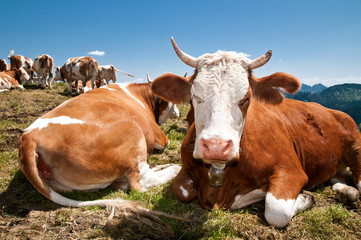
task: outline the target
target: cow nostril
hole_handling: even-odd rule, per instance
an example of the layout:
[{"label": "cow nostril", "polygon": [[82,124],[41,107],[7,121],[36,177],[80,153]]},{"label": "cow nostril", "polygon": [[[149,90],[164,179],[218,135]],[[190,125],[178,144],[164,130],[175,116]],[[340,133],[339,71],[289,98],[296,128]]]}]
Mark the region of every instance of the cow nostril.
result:
[{"label": "cow nostril", "polygon": [[229,141],[223,150],[223,152],[229,151],[232,146],[232,142],[230,141]]},{"label": "cow nostril", "polygon": [[209,151],[209,149],[205,142],[203,142],[203,146],[205,149],[205,150]]}]

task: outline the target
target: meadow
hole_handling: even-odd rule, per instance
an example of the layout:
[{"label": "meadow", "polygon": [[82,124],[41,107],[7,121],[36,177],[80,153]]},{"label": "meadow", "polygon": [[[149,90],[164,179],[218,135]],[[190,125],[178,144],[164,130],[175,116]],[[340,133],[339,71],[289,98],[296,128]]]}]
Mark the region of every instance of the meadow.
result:
[{"label": "meadow", "polygon": [[[160,187],[155,187],[146,192],[130,191],[125,192],[109,188],[96,192],[74,192],[65,195],[71,198],[79,200],[87,200],[113,198],[122,198],[143,202],[146,207],[189,219],[187,222],[160,217],[170,228],[150,228],[148,224],[140,218],[134,218],[130,219],[117,217],[111,222],[107,221],[109,214],[105,209],[95,207],[78,209],[59,206],[45,198],[35,190],[19,170],[18,165],[18,150],[22,131],[39,117],[75,95],[70,96],[66,94],[67,86],[57,82],[52,89],[42,89],[36,86],[28,86],[23,90],[14,90],[0,94],[0,239],[361,239],[361,209],[360,200],[355,204],[340,204],[329,185],[319,186],[308,193],[314,196],[316,203],[312,208],[302,212],[295,216],[287,227],[279,229],[268,225],[264,217],[264,201],[236,211],[215,210],[211,211],[202,209],[196,199],[190,203],[183,203],[174,198],[172,191],[172,181]],[[180,147],[188,126],[185,120],[189,108],[189,104],[180,105],[181,118],[174,120],[169,120],[161,126],[163,130],[170,139],[170,146],[162,152],[152,154],[148,161],[151,166],[169,163],[176,163],[181,164]]]}]

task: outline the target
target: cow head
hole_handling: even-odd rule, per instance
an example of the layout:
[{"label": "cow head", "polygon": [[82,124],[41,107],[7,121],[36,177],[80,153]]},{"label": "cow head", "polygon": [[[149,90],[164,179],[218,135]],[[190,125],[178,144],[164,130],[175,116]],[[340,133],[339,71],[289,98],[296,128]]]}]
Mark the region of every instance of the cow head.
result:
[{"label": "cow head", "polygon": [[56,67],[55,75],[54,80],[57,81],[64,81],[64,78],[62,73],[60,67]]},{"label": "cow head", "polygon": [[[165,101],[162,99],[156,96],[155,97],[155,116],[157,124],[160,125],[164,123],[168,118],[179,118],[180,115],[179,110],[175,104],[169,101]],[[149,75],[147,72],[147,80],[149,84],[152,84],[152,80],[151,80]]]},{"label": "cow head", "polygon": [[24,83],[25,82],[30,80],[30,76],[28,74],[25,70],[25,69],[21,67],[20,69],[14,69],[14,70],[16,74],[16,79],[19,83],[20,84]]},{"label": "cow head", "polygon": [[248,108],[251,102],[251,98],[255,98],[269,103],[276,104],[282,102],[283,96],[279,89],[284,89],[290,93],[296,93],[300,86],[299,81],[294,77],[288,74],[278,73],[272,75],[261,79],[258,79],[252,76],[252,70],[262,66],[269,61],[271,54],[270,50],[264,55],[254,60],[250,60],[246,55],[242,53],[218,51],[213,54],[205,54],[197,58],[195,58],[181,51],[172,38],[172,44],[179,58],[188,65],[195,68],[195,74],[188,78],[171,74],[165,74],[155,79],[152,85],[152,89],[157,95],[166,100],[176,103],[182,103],[191,99],[194,110],[194,121],[196,132],[196,137],[193,155],[194,158],[199,159],[206,163],[223,167],[229,162],[238,160],[240,149],[239,145],[245,123]]}]

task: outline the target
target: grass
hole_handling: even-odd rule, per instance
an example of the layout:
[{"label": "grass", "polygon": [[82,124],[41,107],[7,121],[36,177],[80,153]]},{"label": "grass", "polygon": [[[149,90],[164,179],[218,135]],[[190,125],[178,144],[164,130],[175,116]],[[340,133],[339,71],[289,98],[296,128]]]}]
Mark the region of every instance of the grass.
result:
[{"label": "grass", "polygon": [[[48,200],[37,192],[18,169],[18,151],[22,130],[28,126],[36,119],[72,96],[66,95],[67,87],[63,84],[58,84],[52,89],[42,89],[29,85],[25,91],[14,90],[0,94],[0,239],[132,239],[361,239],[361,214],[359,204],[352,206],[339,204],[329,185],[322,186],[312,192],[317,202],[314,207],[295,216],[287,227],[278,229],[268,225],[264,218],[264,201],[252,205],[246,208],[235,211],[214,210],[210,211],[202,209],[197,200],[186,204],[178,201],[172,194],[172,182],[153,188],[146,192],[131,191],[125,192],[109,188],[96,192],[84,192],[76,191],[64,195],[70,198],[80,200],[115,198],[121,198],[143,202],[146,207],[183,217],[188,218],[191,222],[182,222],[175,220],[161,217],[164,222],[169,225],[174,233],[168,233],[160,229],[153,229],[145,224],[140,225],[133,221],[117,218],[111,225],[107,224],[108,213],[104,209],[97,207],[92,207],[79,209],[62,207]],[[177,120],[168,120],[161,127],[171,141],[169,147],[162,152],[152,154],[149,159],[150,166],[169,163],[181,163],[180,148],[188,126],[185,120],[186,115],[189,110],[189,104],[179,106],[182,117]]]}]

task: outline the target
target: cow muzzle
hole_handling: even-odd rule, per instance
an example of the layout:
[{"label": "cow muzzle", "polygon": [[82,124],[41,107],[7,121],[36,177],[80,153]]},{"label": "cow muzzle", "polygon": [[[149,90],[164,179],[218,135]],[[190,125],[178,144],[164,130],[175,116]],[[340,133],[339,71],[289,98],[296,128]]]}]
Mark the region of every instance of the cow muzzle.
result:
[{"label": "cow muzzle", "polygon": [[226,164],[221,164],[213,163],[208,172],[208,177],[210,185],[214,187],[219,187],[223,186],[224,182],[225,173],[224,170]]},{"label": "cow muzzle", "polygon": [[232,151],[232,145],[233,145],[231,140],[225,140],[217,138],[212,138],[208,139],[201,139],[200,142],[200,150],[201,150],[203,154],[203,158],[206,159],[213,160],[211,159],[223,161],[230,160],[229,158]]}]

